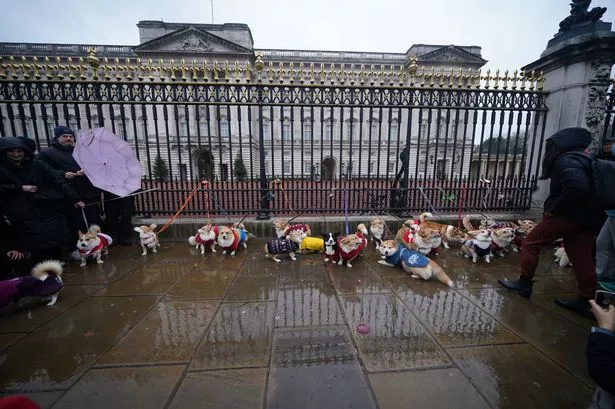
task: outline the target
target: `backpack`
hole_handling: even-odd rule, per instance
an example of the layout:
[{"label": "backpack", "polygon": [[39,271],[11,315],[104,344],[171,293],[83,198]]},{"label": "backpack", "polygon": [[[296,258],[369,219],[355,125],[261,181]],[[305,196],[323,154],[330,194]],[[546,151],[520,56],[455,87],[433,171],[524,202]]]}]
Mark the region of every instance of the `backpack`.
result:
[{"label": "backpack", "polygon": [[582,156],[591,160],[589,171],[590,186],[591,194],[589,202],[593,207],[605,210],[615,209],[615,161],[603,159],[593,158],[582,152],[570,152],[567,154],[573,154],[578,156]]}]

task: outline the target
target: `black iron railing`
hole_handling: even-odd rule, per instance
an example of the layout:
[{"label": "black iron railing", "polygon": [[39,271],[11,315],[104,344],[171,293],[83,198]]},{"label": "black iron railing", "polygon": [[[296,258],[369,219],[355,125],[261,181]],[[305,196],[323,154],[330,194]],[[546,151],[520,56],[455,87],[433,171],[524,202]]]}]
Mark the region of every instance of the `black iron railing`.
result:
[{"label": "black iron railing", "polygon": [[113,66],[91,61],[92,67],[61,65],[43,72],[36,65],[4,66],[0,70],[0,133],[4,135],[29,135],[42,147],[51,141],[53,127],[60,124],[78,129],[105,126],[132,144],[143,166],[143,188],[150,191],[137,197],[137,213],[144,215],[172,214],[200,179],[209,180],[211,189],[201,191],[185,214],[249,213],[264,218],[274,214],[318,214],[387,212],[524,210],[529,208],[539,166],[547,110],[539,76],[482,76],[478,72],[439,73],[411,70],[368,72],[299,71],[245,66],[210,67],[137,65]]}]

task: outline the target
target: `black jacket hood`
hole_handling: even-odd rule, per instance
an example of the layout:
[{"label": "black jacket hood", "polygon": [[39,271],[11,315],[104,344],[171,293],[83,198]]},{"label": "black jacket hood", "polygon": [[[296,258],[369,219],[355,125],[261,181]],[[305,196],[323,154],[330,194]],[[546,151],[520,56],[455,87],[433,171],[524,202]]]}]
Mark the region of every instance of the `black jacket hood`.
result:
[{"label": "black jacket hood", "polygon": [[34,152],[32,149],[32,145],[26,141],[26,138],[20,137],[0,137],[0,154],[4,152],[5,150],[19,148],[24,150],[29,157],[34,157]]},{"label": "black jacket hood", "polygon": [[590,145],[592,138],[591,133],[586,129],[578,127],[572,127],[563,129],[557,132],[547,140],[552,142],[557,148],[560,154],[576,150],[585,149]]}]

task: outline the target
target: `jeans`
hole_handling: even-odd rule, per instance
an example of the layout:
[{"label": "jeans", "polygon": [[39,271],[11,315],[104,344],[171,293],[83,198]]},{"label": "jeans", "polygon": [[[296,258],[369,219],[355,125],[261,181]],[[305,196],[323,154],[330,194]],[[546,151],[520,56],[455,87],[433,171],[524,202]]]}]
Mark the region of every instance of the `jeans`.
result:
[{"label": "jeans", "polygon": [[594,234],[591,228],[580,225],[572,221],[545,213],[542,220],[532,229],[523,242],[521,249],[521,277],[530,280],[534,277],[538,263],[539,252],[545,246],[560,238],[563,238],[565,250],[572,264],[577,279],[580,295],[585,298],[593,298],[596,290],[596,284],[595,261],[593,256]]},{"label": "jeans", "polygon": [[603,226],[596,241],[596,271],[597,279],[601,281],[606,281],[615,282],[615,217],[609,217]]}]

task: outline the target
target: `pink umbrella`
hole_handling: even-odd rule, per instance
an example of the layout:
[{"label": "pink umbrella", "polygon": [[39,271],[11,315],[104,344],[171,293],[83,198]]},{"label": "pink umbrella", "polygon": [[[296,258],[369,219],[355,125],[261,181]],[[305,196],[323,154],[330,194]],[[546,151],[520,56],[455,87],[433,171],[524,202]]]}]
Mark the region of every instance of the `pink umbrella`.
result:
[{"label": "pink umbrella", "polygon": [[130,194],[141,188],[141,182],[142,170],[141,165],[131,147],[128,143],[105,128],[97,128],[78,131],[73,157],[83,170],[85,174],[94,186],[122,197]]}]

